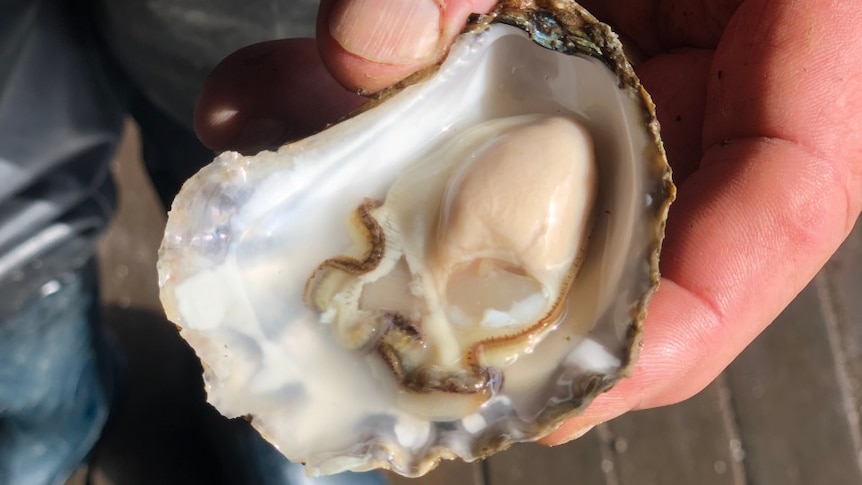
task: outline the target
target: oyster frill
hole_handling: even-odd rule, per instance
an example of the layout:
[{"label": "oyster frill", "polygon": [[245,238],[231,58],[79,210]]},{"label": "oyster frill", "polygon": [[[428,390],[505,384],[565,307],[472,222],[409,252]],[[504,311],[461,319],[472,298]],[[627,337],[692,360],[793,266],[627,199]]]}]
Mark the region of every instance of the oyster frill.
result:
[{"label": "oyster frill", "polygon": [[311,137],[252,157],[226,152],[188,181],[173,204],[159,258],[161,297],[168,315],[202,359],[209,401],[227,417],[249,416],[254,426],[291,460],[304,462],[312,474],[383,467],[411,477],[426,473],[442,458],[479,459],[517,442],[543,437],[630,371],[635,357],[647,301],[658,282],[658,256],[667,209],[674,193],[651,102],[626,61],[615,35],[573,2],[524,3],[501,5],[493,15],[478,17],[439,67],[387,92],[378,104]]}]

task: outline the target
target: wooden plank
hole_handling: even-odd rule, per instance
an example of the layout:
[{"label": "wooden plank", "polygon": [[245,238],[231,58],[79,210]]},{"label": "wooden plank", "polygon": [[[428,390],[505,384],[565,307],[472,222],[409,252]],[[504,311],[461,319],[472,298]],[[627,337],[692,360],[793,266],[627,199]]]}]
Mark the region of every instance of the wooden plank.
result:
[{"label": "wooden plank", "polygon": [[531,443],[518,444],[503,452],[489,458],[486,465],[489,485],[556,484],[576,484],[594,485],[606,483],[602,467],[603,457],[597,432],[593,430],[582,437],[566,444],[554,447],[547,447]]},{"label": "wooden plank", "polygon": [[[849,348],[853,351],[850,357],[857,361],[862,359],[862,219],[860,219],[846,241],[826,265],[823,272],[828,281],[835,300],[835,308],[842,332],[854,342],[853,346]],[[855,375],[862,376],[862,372]]]},{"label": "wooden plank", "polygon": [[832,321],[840,335],[839,340],[846,359],[844,363],[849,367],[849,374],[855,378],[853,389],[857,403],[862,401],[859,379],[862,378],[862,221],[859,221],[846,241],[826,265],[820,276],[824,284],[821,288],[821,296],[825,301],[825,305],[827,321]]},{"label": "wooden plank", "polygon": [[741,435],[747,474],[752,483],[792,485],[862,483],[862,479],[850,432],[829,338],[816,288],[811,284],[752,345],[729,368],[727,374]]},{"label": "wooden plank", "polygon": [[387,477],[391,485],[446,485],[450,484],[455,485],[484,485],[484,477],[481,462],[467,463],[454,460],[452,461],[444,461],[434,470],[425,476],[418,478],[409,479],[393,473],[387,473]]},{"label": "wooden plank", "polygon": [[103,303],[123,308],[139,308],[162,314],[162,308],[159,302],[156,266],[157,252],[164,230],[166,215],[144,170],[140,155],[140,144],[138,128],[133,122],[127,120],[123,138],[111,168],[116,181],[119,198],[117,212],[112,223],[101,240],[99,246],[100,286]]},{"label": "wooden plank", "polygon": [[862,426],[860,426],[860,409],[862,409],[862,386],[859,381],[862,376],[862,218],[846,240],[814,281],[820,297],[826,326],[836,366],[836,373],[841,390],[851,438],[856,455],[862,460]]},{"label": "wooden plank", "polygon": [[693,398],[677,405],[627,414],[609,423],[611,449],[616,453],[615,462],[616,474],[621,485],[644,485],[687,484],[710,485],[738,485],[744,483],[742,468],[734,456],[735,431],[731,425],[732,421],[722,388],[723,379],[719,379]]}]

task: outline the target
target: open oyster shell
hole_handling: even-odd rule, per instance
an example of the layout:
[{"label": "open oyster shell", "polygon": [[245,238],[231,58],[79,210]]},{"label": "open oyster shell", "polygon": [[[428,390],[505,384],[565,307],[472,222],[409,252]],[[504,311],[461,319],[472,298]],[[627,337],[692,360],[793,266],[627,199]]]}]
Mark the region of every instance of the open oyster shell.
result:
[{"label": "open oyster shell", "polygon": [[502,3],[494,14],[477,18],[439,67],[387,92],[376,105],[307,139],[251,157],[226,152],[188,181],[174,202],[159,257],[161,297],[167,313],[202,359],[209,401],[227,417],[245,416],[291,460],[304,462],[311,474],[386,467],[409,477],[425,474],[442,458],[480,459],[517,442],[543,437],[630,371],[637,351],[646,304],[658,281],[658,255],[668,206],[674,194],[652,104],[626,60],[615,34],[573,2]]}]

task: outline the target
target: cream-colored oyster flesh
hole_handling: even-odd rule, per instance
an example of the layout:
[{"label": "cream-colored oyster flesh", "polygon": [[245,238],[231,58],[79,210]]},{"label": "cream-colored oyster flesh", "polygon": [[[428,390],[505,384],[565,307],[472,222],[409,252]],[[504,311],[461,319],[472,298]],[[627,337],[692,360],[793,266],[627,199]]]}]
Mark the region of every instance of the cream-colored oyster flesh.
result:
[{"label": "cream-colored oyster flesh", "polygon": [[[672,188],[651,103],[624,62],[615,36],[574,5],[567,4],[584,29],[564,14],[558,26],[569,30],[558,47],[541,31],[530,32],[552,50],[538,46],[523,30],[504,24],[483,25],[460,37],[437,72],[390,95],[385,101],[312,137],[252,157],[226,152],[186,183],[172,207],[158,266],[165,310],[202,359],[209,401],[226,416],[250,416],[255,427],[291,460],[304,462],[311,474],[384,467],[409,476],[423,475],[442,458],[478,459],[513,443],[542,437],[627,373],[633,362],[647,299],[657,283],[657,254]],[[523,27],[538,11],[523,16],[502,9],[499,18]]]},{"label": "cream-colored oyster flesh", "polygon": [[493,371],[504,368],[533,347],[543,334],[559,323],[569,289],[579,267],[588,232],[596,180],[594,159],[589,135],[575,119],[549,115],[525,115],[491,120],[467,129],[418,160],[397,177],[383,201],[362,201],[354,218],[357,244],[353,255],[324,260],[306,287],[307,301],[321,312],[322,319],[347,348],[374,348],[393,370],[401,386],[414,392],[440,391],[489,397],[502,384]]}]

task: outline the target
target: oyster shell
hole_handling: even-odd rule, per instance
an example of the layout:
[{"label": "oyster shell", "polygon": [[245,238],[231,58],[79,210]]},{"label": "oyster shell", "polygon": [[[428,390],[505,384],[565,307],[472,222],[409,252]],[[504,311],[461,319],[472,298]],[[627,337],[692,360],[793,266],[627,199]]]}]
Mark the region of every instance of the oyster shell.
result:
[{"label": "oyster shell", "polygon": [[658,256],[667,210],[674,193],[651,101],[635,77],[614,34],[573,2],[503,3],[493,15],[478,17],[439,67],[387,92],[380,103],[307,139],[249,158],[228,151],[185,183],[171,210],[159,262],[161,297],[167,313],[202,359],[209,401],[226,416],[249,416],[256,428],[291,460],[304,462],[312,475],[385,467],[407,476],[424,475],[442,458],[479,459],[519,441],[543,437],[630,371],[637,349],[647,300],[658,283]]}]

